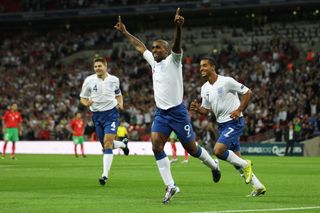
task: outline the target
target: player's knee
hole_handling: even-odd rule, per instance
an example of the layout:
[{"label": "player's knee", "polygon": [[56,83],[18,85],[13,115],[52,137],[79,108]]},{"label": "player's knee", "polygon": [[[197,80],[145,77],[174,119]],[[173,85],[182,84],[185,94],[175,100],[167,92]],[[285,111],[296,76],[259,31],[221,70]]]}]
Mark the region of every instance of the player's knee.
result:
[{"label": "player's knee", "polygon": [[190,149],[186,151],[193,157],[198,158],[199,156],[199,152],[198,148],[196,149]]},{"label": "player's knee", "polygon": [[224,149],[218,148],[215,147],[213,150],[214,155],[218,157],[219,158],[220,158],[224,155],[222,154],[226,151]]},{"label": "player's knee", "polygon": [[167,139],[168,138],[162,138],[161,136],[157,135],[152,135],[152,148],[153,152],[155,155],[163,152],[165,143],[166,143]]},{"label": "player's knee", "polygon": [[200,147],[195,144],[187,144],[189,145],[185,145],[184,147],[187,152],[193,157],[198,158],[201,154],[201,147]]},{"label": "player's knee", "polygon": [[188,152],[192,157],[197,158],[199,157],[198,152]]},{"label": "player's knee", "polygon": [[154,144],[153,143],[152,148],[154,154],[158,154],[162,152],[163,152],[163,146],[159,144]]},{"label": "player's knee", "polygon": [[158,148],[154,148],[152,149],[154,154],[158,154],[162,152],[164,150],[162,149]]},{"label": "player's knee", "polygon": [[104,147],[105,149],[109,149],[113,147],[113,142],[111,141],[106,141],[105,139],[104,143]]}]

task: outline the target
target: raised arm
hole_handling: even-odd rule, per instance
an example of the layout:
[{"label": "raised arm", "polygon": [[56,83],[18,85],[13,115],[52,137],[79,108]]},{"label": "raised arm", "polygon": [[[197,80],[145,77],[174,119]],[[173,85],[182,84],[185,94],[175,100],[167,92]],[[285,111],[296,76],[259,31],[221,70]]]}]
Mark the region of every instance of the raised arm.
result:
[{"label": "raised arm", "polygon": [[176,53],[180,53],[181,47],[181,36],[182,26],[184,22],[184,16],[183,18],[180,14],[180,8],[177,8],[176,14],[175,15],[174,22],[176,27],[174,35],[173,45],[172,47],[172,51]]},{"label": "raised arm", "polygon": [[131,34],[127,31],[125,26],[122,21],[120,16],[118,16],[118,21],[116,25],[113,27],[116,29],[120,32],[127,38],[129,42],[136,50],[142,54],[146,51],[147,48],[146,47],[140,40]]}]

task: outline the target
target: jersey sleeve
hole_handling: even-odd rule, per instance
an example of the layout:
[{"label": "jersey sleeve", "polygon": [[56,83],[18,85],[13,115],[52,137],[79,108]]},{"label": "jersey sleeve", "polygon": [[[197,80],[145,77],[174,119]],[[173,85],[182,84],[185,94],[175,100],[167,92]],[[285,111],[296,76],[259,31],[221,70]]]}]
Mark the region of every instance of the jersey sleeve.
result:
[{"label": "jersey sleeve", "polygon": [[183,53],[182,48],[179,53],[176,53],[171,50],[171,53],[172,59],[176,65],[177,63],[178,65],[182,63],[182,59]]},{"label": "jersey sleeve", "polygon": [[146,50],[143,54],[144,59],[148,62],[151,67],[153,67],[155,60],[154,62],[154,58],[152,54],[149,50]]},{"label": "jersey sleeve", "polygon": [[172,51],[171,52],[172,57],[173,61],[177,64],[180,64],[182,61],[183,52],[181,48],[180,53],[176,53]]},{"label": "jersey sleeve", "polygon": [[80,93],[80,97],[83,98],[89,98],[91,94],[89,81],[88,78],[86,78],[82,86],[81,92]]},{"label": "jersey sleeve", "polygon": [[202,100],[201,107],[203,107],[207,109],[208,109],[212,108],[210,106],[209,97],[209,93],[206,91],[205,90],[203,86],[201,89],[201,96]]},{"label": "jersey sleeve", "polygon": [[249,88],[244,85],[240,83],[234,79],[230,77],[228,77],[227,85],[229,90],[236,92],[242,95],[246,93],[249,89]]}]

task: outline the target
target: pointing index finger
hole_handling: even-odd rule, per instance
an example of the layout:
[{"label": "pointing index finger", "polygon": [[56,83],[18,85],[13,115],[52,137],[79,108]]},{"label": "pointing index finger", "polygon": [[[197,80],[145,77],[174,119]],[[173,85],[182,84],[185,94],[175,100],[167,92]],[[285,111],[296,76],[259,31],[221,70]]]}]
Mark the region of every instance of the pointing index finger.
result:
[{"label": "pointing index finger", "polygon": [[122,23],[121,16],[118,16],[118,22]]},{"label": "pointing index finger", "polygon": [[176,15],[179,15],[180,13],[180,8],[177,8],[176,13]]}]

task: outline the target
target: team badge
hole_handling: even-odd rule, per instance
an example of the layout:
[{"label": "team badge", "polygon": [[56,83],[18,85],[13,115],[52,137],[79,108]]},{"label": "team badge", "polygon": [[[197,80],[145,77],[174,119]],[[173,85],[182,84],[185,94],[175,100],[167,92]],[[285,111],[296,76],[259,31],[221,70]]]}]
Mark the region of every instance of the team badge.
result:
[{"label": "team badge", "polygon": [[217,90],[218,95],[221,96],[223,93],[223,87],[219,87]]}]

